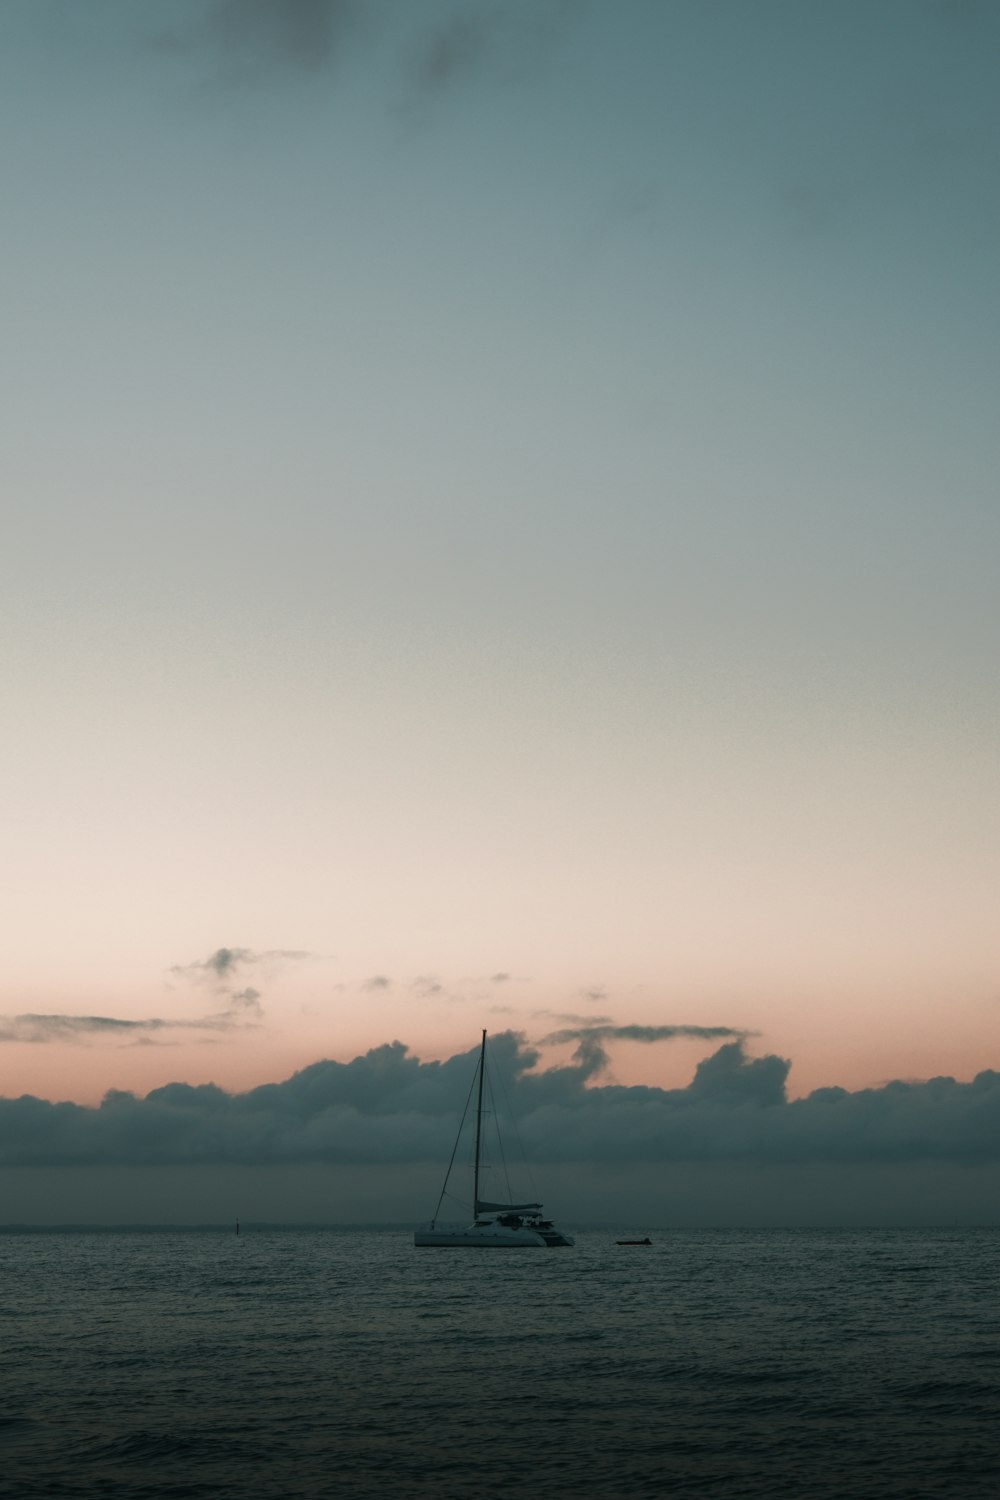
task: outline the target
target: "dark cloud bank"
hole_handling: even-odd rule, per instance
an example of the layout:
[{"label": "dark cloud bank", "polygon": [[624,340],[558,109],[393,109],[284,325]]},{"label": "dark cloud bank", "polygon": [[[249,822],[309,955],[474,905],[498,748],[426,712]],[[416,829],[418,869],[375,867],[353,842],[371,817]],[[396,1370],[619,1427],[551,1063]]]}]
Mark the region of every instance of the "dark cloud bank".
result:
[{"label": "dark cloud bank", "polygon": [[[683,1163],[723,1163],[746,1169],[779,1165],[942,1163],[975,1165],[1000,1162],[1000,1072],[986,1071],[967,1084],[945,1077],[919,1083],[896,1082],[855,1092],[830,1087],[791,1102],[785,1094],[789,1063],[778,1056],[748,1057],[742,1039],[728,1041],[700,1064],[689,1086],[678,1089],[602,1084],[604,1027],[591,1035],[576,1033],[580,1043],[571,1063],[537,1073],[540,1054],[512,1033],[495,1036],[491,1045],[529,1159],[535,1164],[589,1169],[655,1167]],[[114,1090],[96,1108],[29,1097],[0,1100],[0,1167],[180,1167],[193,1165],[392,1167],[446,1162],[453,1143],[457,1110],[467,1093],[475,1054],[463,1054],[441,1062],[422,1062],[396,1041],[345,1064],[321,1061],[285,1080],[233,1095],[213,1085],[173,1083],[141,1097]],[[660,1034],[689,1028],[650,1028]]]}]

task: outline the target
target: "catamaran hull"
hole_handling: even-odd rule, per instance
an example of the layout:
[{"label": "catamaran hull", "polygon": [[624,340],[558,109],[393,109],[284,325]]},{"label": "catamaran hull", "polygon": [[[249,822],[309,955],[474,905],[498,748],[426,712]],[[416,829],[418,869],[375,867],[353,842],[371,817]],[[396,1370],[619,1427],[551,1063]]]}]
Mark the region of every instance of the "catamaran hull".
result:
[{"label": "catamaran hull", "polygon": [[417,1229],[414,1234],[415,1247],[463,1248],[546,1248],[546,1240],[539,1234],[526,1229],[509,1229],[499,1225],[491,1228],[475,1228],[471,1227],[458,1229],[432,1228]]},{"label": "catamaran hull", "polygon": [[416,1230],[414,1234],[415,1247],[458,1248],[540,1248],[571,1247],[575,1243],[572,1237],[551,1226],[535,1230],[524,1225],[516,1227],[496,1223],[464,1227],[440,1227],[428,1225]]}]

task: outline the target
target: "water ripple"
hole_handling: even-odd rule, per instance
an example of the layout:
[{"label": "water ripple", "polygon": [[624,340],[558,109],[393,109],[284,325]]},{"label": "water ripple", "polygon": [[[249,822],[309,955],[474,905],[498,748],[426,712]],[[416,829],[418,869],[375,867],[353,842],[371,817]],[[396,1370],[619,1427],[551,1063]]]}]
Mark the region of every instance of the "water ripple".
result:
[{"label": "water ripple", "polygon": [[6,1500],[180,1500],[280,1500],[401,1496],[415,1500],[497,1500],[521,1488],[576,1500],[620,1495],[668,1500],[868,1500],[995,1500],[1000,1424],[1000,1304],[997,1232],[732,1232],[662,1234],[641,1258],[623,1259],[609,1235],[582,1233],[575,1251],[523,1256],[421,1255],[401,1233],[92,1234],[0,1235],[4,1336],[0,1349],[0,1495]]}]

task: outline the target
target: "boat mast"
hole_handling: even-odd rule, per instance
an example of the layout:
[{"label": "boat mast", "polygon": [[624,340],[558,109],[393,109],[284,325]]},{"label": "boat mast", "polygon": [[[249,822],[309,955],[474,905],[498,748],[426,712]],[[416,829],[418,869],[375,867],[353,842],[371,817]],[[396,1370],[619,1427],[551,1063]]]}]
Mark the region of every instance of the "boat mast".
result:
[{"label": "boat mast", "polygon": [[474,1174],[474,1219],[479,1217],[479,1197],[480,1149],[483,1089],[485,1065],[486,1029],[482,1033],[482,1039],[479,1069],[476,1128]]}]

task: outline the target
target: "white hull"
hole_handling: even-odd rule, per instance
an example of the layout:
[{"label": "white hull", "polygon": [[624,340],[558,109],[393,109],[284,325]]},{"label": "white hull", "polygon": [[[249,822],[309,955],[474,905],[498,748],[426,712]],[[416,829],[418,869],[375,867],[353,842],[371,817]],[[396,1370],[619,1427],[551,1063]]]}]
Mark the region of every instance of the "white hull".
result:
[{"label": "white hull", "polygon": [[418,1247],[463,1248],[546,1248],[546,1242],[541,1235],[525,1228],[514,1229],[492,1224],[488,1226],[425,1226],[417,1229],[414,1234],[414,1244]]}]

